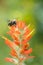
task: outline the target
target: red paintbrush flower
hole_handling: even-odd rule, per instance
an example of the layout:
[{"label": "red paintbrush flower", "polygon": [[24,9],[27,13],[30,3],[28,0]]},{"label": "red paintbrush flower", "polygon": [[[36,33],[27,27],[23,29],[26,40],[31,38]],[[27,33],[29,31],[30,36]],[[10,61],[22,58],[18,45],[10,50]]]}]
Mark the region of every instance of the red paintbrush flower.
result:
[{"label": "red paintbrush flower", "polygon": [[16,25],[9,26],[8,29],[9,27],[9,32],[6,32],[12,37],[13,41],[12,41],[7,38],[3,36],[1,37],[5,39],[5,43],[11,48],[10,56],[11,54],[12,58],[6,58],[7,61],[12,62],[18,65],[18,64],[20,65],[22,65],[18,63],[23,63],[21,62],[29,58],[33,58],[35,56],[30,56],[30,55],[32,52],[32,48],[28,48],[30,47],[30,44],[27,42],[31,39],[32,35],[32,32],[33,34],[34,30],[35,29],[31,30],[29,28],[30,25],[26,26],[24,22],[20,21],[19,23],[18,21]]}]

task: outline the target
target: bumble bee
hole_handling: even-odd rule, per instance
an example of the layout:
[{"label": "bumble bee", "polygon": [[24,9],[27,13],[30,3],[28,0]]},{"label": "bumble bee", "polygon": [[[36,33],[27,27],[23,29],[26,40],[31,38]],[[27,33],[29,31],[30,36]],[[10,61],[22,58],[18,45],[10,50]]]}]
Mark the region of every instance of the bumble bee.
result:
[{"label": "bumble bee", "polygon": [[16,26],[16,20],[10,20],[12,21],[9,20],[8,26],[14,26],[12,25]]}]

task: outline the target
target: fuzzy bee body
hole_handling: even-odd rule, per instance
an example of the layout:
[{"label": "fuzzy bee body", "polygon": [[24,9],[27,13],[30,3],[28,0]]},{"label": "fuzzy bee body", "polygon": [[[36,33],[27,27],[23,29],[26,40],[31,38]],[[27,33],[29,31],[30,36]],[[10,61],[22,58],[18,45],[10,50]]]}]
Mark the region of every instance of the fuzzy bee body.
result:
[{"label": "fuzzy bee body", "polygon": [[16,26],[16,21],[14,20],[10,21],[9,20],[8,26],[14,26],[12,25]]}]

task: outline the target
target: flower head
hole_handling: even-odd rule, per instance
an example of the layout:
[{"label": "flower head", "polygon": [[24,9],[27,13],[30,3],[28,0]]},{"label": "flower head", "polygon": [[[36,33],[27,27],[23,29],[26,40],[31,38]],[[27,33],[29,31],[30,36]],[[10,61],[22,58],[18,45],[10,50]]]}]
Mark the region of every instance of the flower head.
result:
[{"label": "flower head", "polygon": [[29,29],[30,23],[27,27],[26,24],[24,22],[21,21],[17,22],[16,26],[12,25],[13,26],[8,26],[9,30],[7,33],[8,34],[12,37],[13,41],[12,41],[7,38],[3,36],[2,36],[5,40],[5,42],[11,49],[10,55],[13,57],[9,58],[8,57],[6,58],[5,59],[10,62],[12,62],[16,64],[20,64],[18,63],[21,62],[29,58],[33,58],[35,56],[30,56],[30,55],[32,52],[32,48],[30,48],[29,40],[31,39],[32,35],[32,34],[34,31],[34,29],[32,30]]}]

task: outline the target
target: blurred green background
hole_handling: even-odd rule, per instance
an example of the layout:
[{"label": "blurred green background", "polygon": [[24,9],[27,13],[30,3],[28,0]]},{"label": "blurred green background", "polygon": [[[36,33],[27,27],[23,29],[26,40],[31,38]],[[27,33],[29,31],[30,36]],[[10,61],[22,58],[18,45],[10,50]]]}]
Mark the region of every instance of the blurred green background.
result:
[{"label": "blurred green background", "polygon": [[[0,0],[0,34],[1,34],[9,38],[10,38],[6,33],[8,30],[8,24],[7,26],[9,18],[10,20],[14,19],[14,18],[18,20],[22,20],[26,22],[27,26],[30,22],[31,24],[31,28],[35,28],[35,33],[32,38],[29,42],[30,42],[30,45],[33,49],[33,53],[31,55],[37,56],[33,59],[29,59],[25,61],[26,65],[43,65],[43,0]],[[10,50],[6,44],[5,44],[3,39],[0,37],[0,65],[14,65],[10,63],[5,61],[4,59],[5,57],[9,57],[9,54]]]}]

